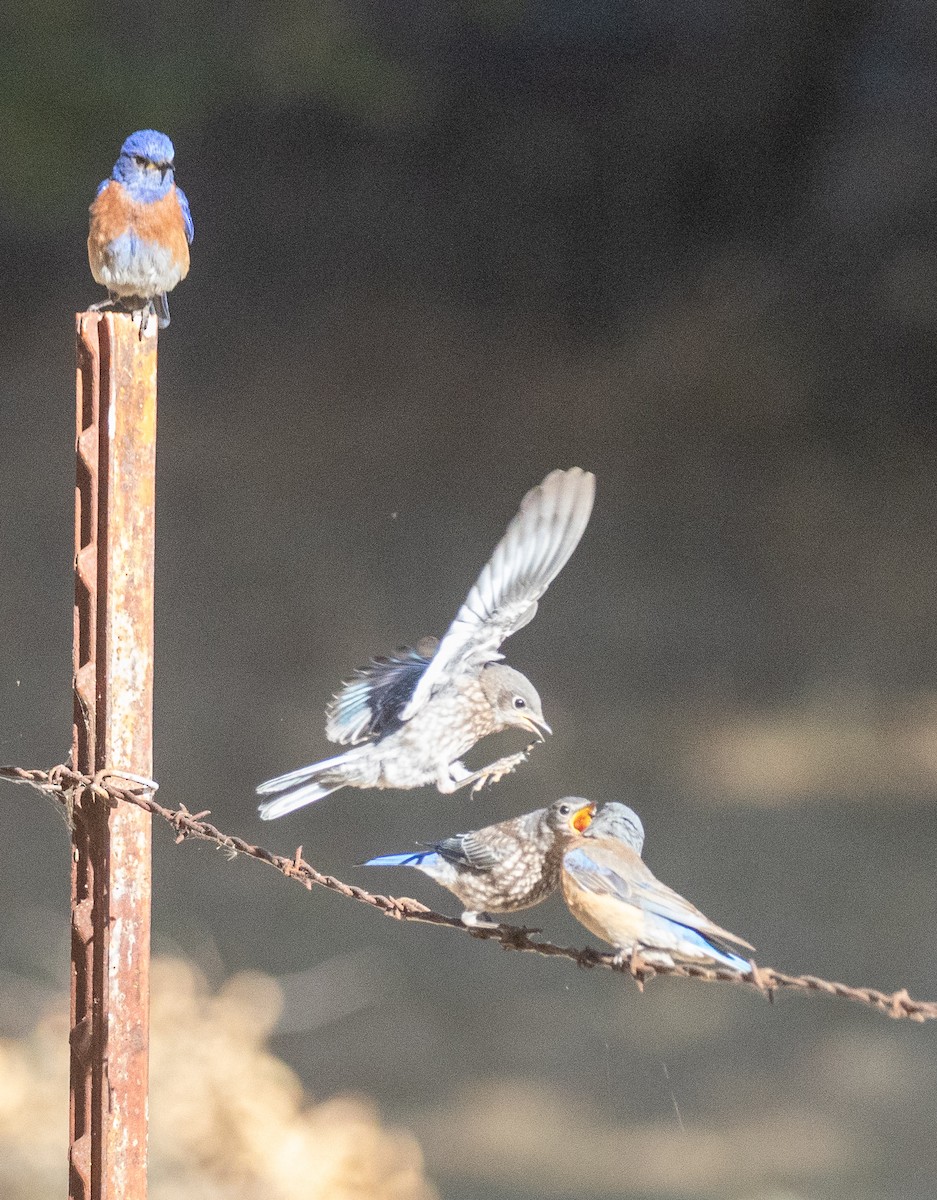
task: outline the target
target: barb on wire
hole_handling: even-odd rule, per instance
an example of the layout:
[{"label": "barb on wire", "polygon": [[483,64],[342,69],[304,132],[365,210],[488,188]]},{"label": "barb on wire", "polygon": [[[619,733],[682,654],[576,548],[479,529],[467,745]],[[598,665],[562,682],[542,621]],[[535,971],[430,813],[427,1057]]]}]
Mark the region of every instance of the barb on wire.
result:
[{"label": "barb on wire", "polygon": [[[937,1002],[913,999],[904,988],[889,994],[869,987],[855,987],[810,975],[790,975],[753,963],[750,977],[721,969],[685,964],[651,966],[635,954],[630,964],[620,965],[613,954],[587,948],[579,949],[531,939],[538,930],[503,924],[491,928],[467,926],[459,919],[435,912],[414,899],[377,894],[322,873],[303,859],[301,845],[292,857],[276,854],[234,835],[224,833],[205,820],[210,810],[192,813],[183,805],[173,810],[156,802],[149,781],[117,772],[101,772],[93,777],[77,773],[64,765],[45,770],[0,765],[0,779],[28,784],[58,800],[70,814],[75,811],[75,799],[86,790],[113,803],[130,803],[163,819],[175,830],[177,844],[191,837],[212,842],[234,857],[241,854],[268,865],[311,890],[314,884],[368,905],[390,917],[451,928],[478,939],[495,941],[505,949],[570,959],[583,968],[603,967],[631,973],[640,987],[656,974],[744,984],[770,997],[782,990],[818,992],[870,1006],[893,1018],[922,1022],[937,1018]],[[105,780],[127,780],[137,786],[124,787]]]}]

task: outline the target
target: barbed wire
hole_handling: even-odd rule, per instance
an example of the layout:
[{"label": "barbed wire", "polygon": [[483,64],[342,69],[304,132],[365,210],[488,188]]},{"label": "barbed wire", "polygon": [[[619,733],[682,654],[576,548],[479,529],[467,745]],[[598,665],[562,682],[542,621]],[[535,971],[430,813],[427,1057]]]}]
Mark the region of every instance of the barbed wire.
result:
[{"label": "barbed wire", "polygon": [[110,771],[91,777],[77,773],[63,764],[47,770],[0,766],[0,779],[27,784],[59,801],[71,823],[76,801],[84,790],[113,804],[129,803],[159,817],[175,830],[177,844],[190,838],[212,842],[234,858],[241,854],[271,867],[287,878],[300,882],[308,891],[317,885],[371,907],[394,919],[429,924],[456,930],[476,939],[497,942],[503,949],[569,959],[582,968],[604,967],[630,974],[641,989],[654,975],[674,976],[749,986],[773,1000],[775,993],[785,990],[817,992],[873,1007],[891,1018],[922,1022],[937,1018],[937,1002],[913,999],[905,988],[889,994],[873,988],[852,986],[811,975],[791,975],[751,962],[751,976],[739,976],[735,971],[689,964],[650,964],[635,953],[629,962],[620,963],[614,954],[587,948],[577,949],[531,938],[541,930],[505,924],[489,927],[466,926],[461,919],[440,914],[411,898],[376,894],[317,870],[303,858],[300,845],[292,857],[277,854],[234,835],[226,834],[205,820],[211,811],[190,812],[184,804],[173,810],[158,803],[146,785],[123,787],[104,780],[135,778]]}]

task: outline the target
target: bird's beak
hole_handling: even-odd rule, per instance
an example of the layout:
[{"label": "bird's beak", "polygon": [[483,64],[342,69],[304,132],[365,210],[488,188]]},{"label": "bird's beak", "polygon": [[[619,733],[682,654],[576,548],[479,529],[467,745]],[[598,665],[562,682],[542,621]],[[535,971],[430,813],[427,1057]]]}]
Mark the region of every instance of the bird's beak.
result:
[{"label": "bird's beak", "polygon": [[534,734],[541,741],[545,741],[545,734],[552,734],[552,730],[548,723],[542,717],[538,718],[528,714],[524,716],[522,721],[523,727],[527,729]]},{"label": "bird's beak", "polygon": [[572,827],[580,834],[584,833],[590,824],[595,813],[596,809],[596,805],[590,802],[575,812],[572,818],[571,823]]}]

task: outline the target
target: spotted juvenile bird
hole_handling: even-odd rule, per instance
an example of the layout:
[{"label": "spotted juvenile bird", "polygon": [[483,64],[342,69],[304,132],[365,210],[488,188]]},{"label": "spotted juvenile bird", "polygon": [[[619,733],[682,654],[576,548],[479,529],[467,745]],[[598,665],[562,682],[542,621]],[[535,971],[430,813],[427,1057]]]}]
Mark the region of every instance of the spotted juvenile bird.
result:
[{"label": "spotted juvenile bird", "polygon": [[571,913],[591,932],[617,948],[619,961],[625,962],[636,949],[647,963],[671,966],[679,962],[729,968],[741,974],[751,974],[751,963],[718,944],[726,941],[753,950],[749,943],[712,922],[684,898],[658,880],[641,859],[645,831],[637,814],[623,804],[611,802],[604,805],[583,835],[567,850],[563,858],[561,880],[563,894]]},{"label": "spotted juvenile bird", "polygon": [[189,272],[189,246],[194,236],[194,226],[187,198],[174,181],[174,145],[166,135],[154,130],[139,130],[125,140],[109,178],[100,183],[90,210],[88,260],[94,280],[108,289],[109,300],[92,307],[96,309],[114,307],[143,312],[142,326],[150,313],[156,312],[160,329],[171,323],[167,295]]},{"label": "spotted juvenile bird", "polygon": [[442,794],[496,780],[525,760],[526,752],[507,756],[471,773],[459,759],[484,736],[513,726],[539,737],[550,732],[536,688],[524,675],[501,662],[501,643],[533,619],[540,598],[568,560],[585,530],[593,504],[595,481],[593,474],[573,468],[554,471],[528,493],[448,630],[431,655],[407,649],[391,657],[374,659],[340,690],[327,710],[326,735],[330,740],[353,747],[336,756],[282,775],[258,786],[258,794],[277,796],[259,806],[263,819],[277,818],[343,787],[408,789],[434,783]]},{"label": "spotted juvenile bird", "polygon": [[421,851],[375,857],[363,865],[370,866],[404,866],[416,868],[456,895],[465,907],[462,917],[464,924],[475,926],[494,924],[487,914],[512,912],[532,907],[550,896],[558,886],[562,857],[565,849],[589,824],[596,805],[579,798],[566,797],[545,808],[477,830],[444,839]]}]

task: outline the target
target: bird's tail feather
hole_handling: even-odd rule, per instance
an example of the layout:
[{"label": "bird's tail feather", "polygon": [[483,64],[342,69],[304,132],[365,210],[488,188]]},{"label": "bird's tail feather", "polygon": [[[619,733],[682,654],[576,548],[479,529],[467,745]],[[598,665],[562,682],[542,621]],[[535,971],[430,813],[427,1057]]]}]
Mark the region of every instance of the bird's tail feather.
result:
[{"label": "bird's tail feather", "polygon": [[256,789],[257,794],[262,795],[274,794],[292,789],[297,785],[303,783],[331,770],[346,760],[346,754],[341,754],[331,758],[299,768],[261,783]]},{"label": "bird's tail feather", "polygon": [[368,866],[409,866],[418,867],[428,859],[434,856],[436,852],[432,848],[428,850],[379,856],[366,861],[363,865]]},{"label": "bird's tail feather", "polygon": [[750,974],[752,969],[750,961],[743,958],[731,952],[714,947],[711,951],[712,956],[718,963],[735,970],[744,975]]},{"label": "bird's tail feather", "polygon": [[270,820],[278,818],[320,799],[340,789],[344,784],[340,783],[329,786],[313,781],[272,800],[265,802],[259,806],[259,814],[263,820]]},{"label": "bird's tail feather", "polygon": [[268,820],[275,819],[322,798],[344,786],[344,781],[335,769],[346,760],[347,755],[343,754],[295,770],[262,783],[255,789],[259,795],[276,795],[277,799],[266,801],[258,807],[262,819]]},{"label": "bird's tail feather", "polygon": [[738,971],[742,974],[749,974],[751,970],[751,965],[749,961],[730,951],[719,946],[707,937],[687,927],[682,928],[682,939],[698,946],[705,956],[714,960],[719,964]]}]

